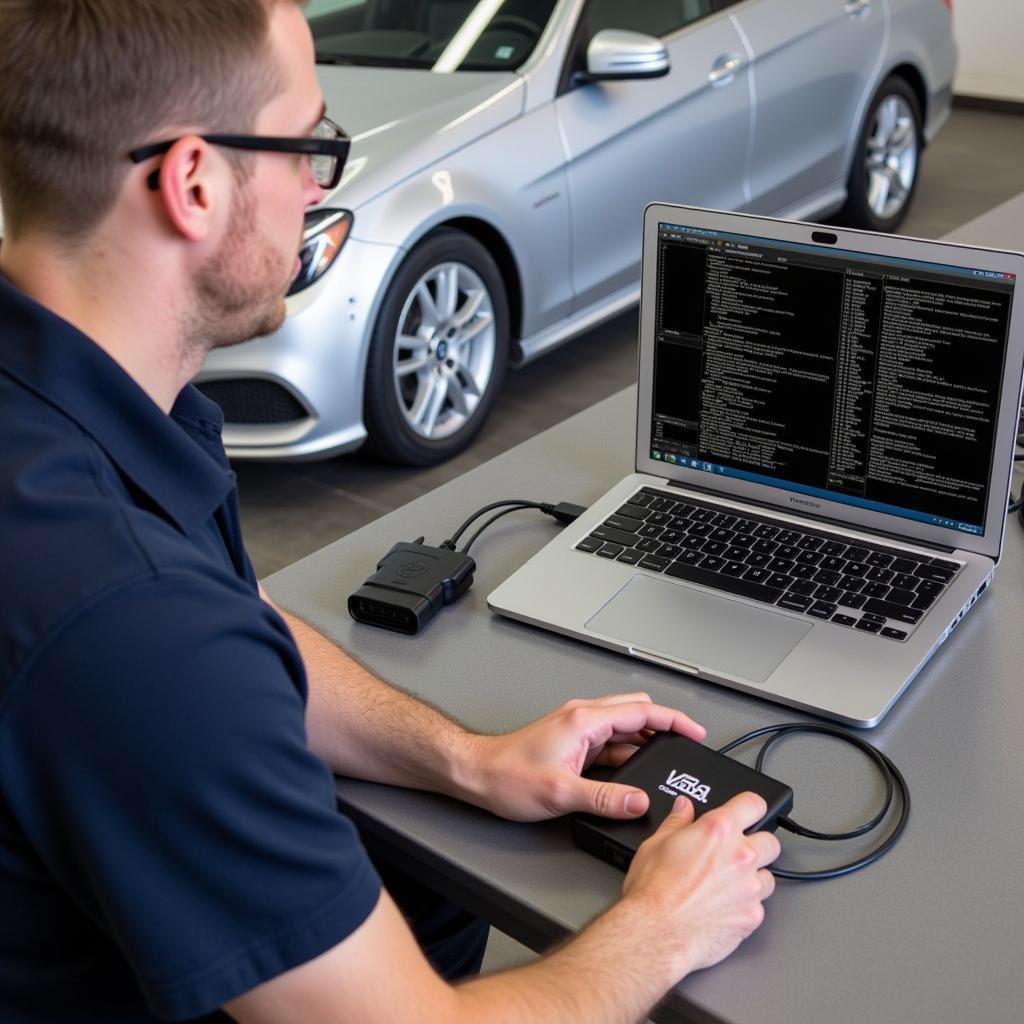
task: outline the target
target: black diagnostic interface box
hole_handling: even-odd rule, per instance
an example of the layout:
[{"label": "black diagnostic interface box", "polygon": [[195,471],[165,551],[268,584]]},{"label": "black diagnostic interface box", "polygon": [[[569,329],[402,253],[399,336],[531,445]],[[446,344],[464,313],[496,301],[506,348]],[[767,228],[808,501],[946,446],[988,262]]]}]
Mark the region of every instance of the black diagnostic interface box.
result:
[{"label": "black diagnostic interface box", "polygon": [[611,781],[643,789],[650,797],[649,812],[639,819],[615,820],[587,814],[576,814],[571,817],[572,835],[578,846],[623,870],[627,869],[639,845],[655,832],[670,811],[677,797],[686,796],[693,804],[696,818],[742,792],[751,791],[763,796],[768,806],[767,815],[747,831],[775,830],[779,817],[788,813],[793,805],[793,792],[790,787],[731,758],[679,734],[659,733],[651,738],[620,768],[611,776]]}]

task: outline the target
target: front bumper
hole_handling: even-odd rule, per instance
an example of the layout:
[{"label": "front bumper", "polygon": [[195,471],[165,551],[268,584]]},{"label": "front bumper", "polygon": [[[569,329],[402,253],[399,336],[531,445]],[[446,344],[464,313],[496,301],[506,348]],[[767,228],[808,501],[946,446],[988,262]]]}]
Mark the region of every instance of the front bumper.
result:
[{"label": "front bumper", "polygon": [[277,333],[242,344],[210,352],[195,382],[199,387],[214,381],[222,389],[227,381],[241,388],[248,382],[271,382],[290,396],[281,406],[294,409],[294,416],[282,422],[234,422],[228,407],[223,437],[230,458],[275,460],[319,458],[356,449],[367,438],[363,418],[364,377],[370,338],[385,284],[401,252],[397,247],[362,242],[350,237],[332,268],[315,284],[288,300],[288,319]]}]

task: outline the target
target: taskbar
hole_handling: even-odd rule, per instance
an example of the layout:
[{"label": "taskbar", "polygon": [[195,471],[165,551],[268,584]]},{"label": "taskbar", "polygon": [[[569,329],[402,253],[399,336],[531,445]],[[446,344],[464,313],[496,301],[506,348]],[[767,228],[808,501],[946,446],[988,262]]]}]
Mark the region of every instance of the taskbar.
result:
[{"label": "taskbar", "polygon": [[920,522],[977,536],[984,536],[984,528],[979,525],[942,517],[880,502],[876,502],[841,493],[782,480],[766,475],[753,473],[682,455],[651,449],[651,458],[681,467],[771,486],[778,488]]}]

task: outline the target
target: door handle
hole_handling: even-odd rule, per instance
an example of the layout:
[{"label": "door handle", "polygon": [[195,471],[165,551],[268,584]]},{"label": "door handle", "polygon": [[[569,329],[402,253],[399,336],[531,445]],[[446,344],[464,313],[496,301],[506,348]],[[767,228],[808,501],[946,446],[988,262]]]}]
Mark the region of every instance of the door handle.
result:
[{"label": "door handle", "polygon": [[727,54],[718,58],[714,63],[708,77],[710,83],[714,86],[724,86],[733,80],[737,71],[744,66],[744,58],[737,54]]},{"label": "door handle", "polygon": [[870,11],[870,4],[871,0],[847,0],[844,5],[846,14],[852,18],[860,18],[866,16]]}]

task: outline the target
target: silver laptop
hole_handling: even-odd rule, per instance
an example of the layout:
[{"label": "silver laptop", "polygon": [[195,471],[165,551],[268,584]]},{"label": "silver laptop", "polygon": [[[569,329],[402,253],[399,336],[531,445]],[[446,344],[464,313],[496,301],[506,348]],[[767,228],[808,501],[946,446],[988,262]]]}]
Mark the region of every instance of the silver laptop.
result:
[{"label": "silver laptop", "polygon": [[1002,551],[1024,358],[1024,255],[670,205],[653,205],[645,210],[635,470],[488,597],[495,612],[857,727],[877,724],[990,583]]}]

